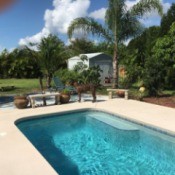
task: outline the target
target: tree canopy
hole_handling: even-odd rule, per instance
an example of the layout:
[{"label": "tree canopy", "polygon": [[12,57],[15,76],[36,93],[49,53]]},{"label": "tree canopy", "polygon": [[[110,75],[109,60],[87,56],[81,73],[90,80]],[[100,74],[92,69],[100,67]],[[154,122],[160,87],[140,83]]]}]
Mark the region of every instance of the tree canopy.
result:
[{"label": "tree canopy", "polygon": [[87,33],[91,33],[92,35],[96,35],[104,38],[109,42],[113,43],[114,47],[113,54],[113,87],[116,87],[118,84],[118,44],[123,41],[131,37],[136,36],[142,32],[143,28],[139,20],[139,18],[143,16],[144,14],[153,10],[153,9],[157,9],[158,13],[162,15],[162,8],[161,4],[159,0],[141,0],[130,9],[126,8],[126,0],[109,0],[108,3],[108,7],[106,12],[105,21],[106,25],[104,26],[99,23],[92,18],[88,17],[82,18],[78,18],[74,20],[73,20],[68,29],[68,35],[70,39],[76,31],[79,30],[83,31]]}]

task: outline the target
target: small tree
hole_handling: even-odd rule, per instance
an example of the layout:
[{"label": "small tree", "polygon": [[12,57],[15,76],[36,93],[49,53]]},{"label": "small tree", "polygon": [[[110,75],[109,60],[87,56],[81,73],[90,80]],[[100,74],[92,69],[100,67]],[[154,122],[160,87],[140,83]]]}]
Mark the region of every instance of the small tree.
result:
[{"label": "small tree", "polygon": [[[38,44],[31,44],[31,46],[35,46],[37,47],[37,51],[31,50],[31,49],[27,47],[30,52],[31,55],[35,60],[38,64],[41,71],[43,75],[46,75],[47,83],[47,87],[50,87],[51,85],[51,81],[52,77],[56,71],[60,68],[62,64],[64,64],[68,56],[68,52],[69,53],[64,44],[57,36],[53,35],[49,35],[48,37],[42,39],[40,43]],[[40,81],[41,83],[41,78]]]}]

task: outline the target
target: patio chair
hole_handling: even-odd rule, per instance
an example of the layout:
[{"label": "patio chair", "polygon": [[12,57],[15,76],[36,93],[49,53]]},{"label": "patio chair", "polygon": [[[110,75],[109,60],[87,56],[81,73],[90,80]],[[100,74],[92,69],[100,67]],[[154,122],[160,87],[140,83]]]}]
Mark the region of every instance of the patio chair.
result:
[{"label": "patio chair", "polygon": [[53,77],[53,80],[55,87],[57,91],[62,91],[63,89],[67,89],[68,90],[73,94],[77,93],[76,92],[76,89],[72,86],[67,86],[66,84],[66,87],[58,77]]}]

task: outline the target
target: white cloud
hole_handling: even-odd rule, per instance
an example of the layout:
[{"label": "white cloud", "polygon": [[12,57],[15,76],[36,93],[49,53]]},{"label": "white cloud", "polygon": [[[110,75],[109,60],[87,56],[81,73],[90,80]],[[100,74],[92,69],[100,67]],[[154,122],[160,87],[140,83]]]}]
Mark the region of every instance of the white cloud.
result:
[{"label": "white cloud", "polygon": [[[128,0],[126,1],[127,9],[130,9],[133,5],[137,4],[140,0]],[[163,2],[165,1],[161,0],[160,1],[163,7],[163,12],[166,13],[170,7],[171,5],[171,3],[165,3]],[[154,10],[152,13],[156,14],[156,13]]]},{"label": "white cloud", "polygon": [[105,18],[106,8],[102,8],[98,10],[94,10],[96,11],[90,13],[89,16],[95,19],[99,19],[104,20]]},{"label": "white cloud", "polygon": [[[52,10],[48,9],[45,11],[44,18],[45,24],[42,30],[38,33],[32,36],[28,36],[19,40],[19,45],[26,45],[31,42],[38,43],[43,37],[47,37],[50,33],[55,34],[61,34],[65,35],[67,32],[68,27],[73,19],[80,17],[90,16],[96,19],[104,20],[105,16],[106,8],[102,8],[94,11],[88,14],[88,10],[90,6],[91,0],[53,0],[53,8]],[[146,14],[143,19],[139,20],[147,27],[153,25],[159,25],[160,21],[160,17],[156,11],[153,11],[153,12]],[[134,5],[140,1],[141,0],[128,0],[126,1],[127,9],[129,9]],[[169,3],[165,3],[161,0],[163,6],[164,12],[165,14],[172,4]]]},{"label": "white cloud", "polygon": [[26,38],[20,39],[19,44],[20,45],[26,45],[30,43],[36,43],[40,42],[40,41],[43,37],[47,37],[50,33],[50,31],[48,29],[44,28],[43,27],[42,31],[30,37],[28,35]]},{"label": "white cloud", "polygon": [[53,10],[46,9],[44,16],[45,25],[41,32],[40,32],[33,36],[29,36],[25,38],[20,39],[19,44],[20,45],[25,45],[29,43],[30,42],[36,42],[36,43],[40,41],[42,37],[45,37],[49,35],[50,33],[55,34],[66,34],[67,32],[68,27],[72,20],[79,17],[84,17],[88,15],[88,13],[87,12],[90,6],[90,0],[53,0]]},{"label": "white cloud", "polygon": [[130,1],[132,0],[127,0],[126,3],[127,9],[132,9],[130,8],[134,6],[133,5],[137,4],[140,0],[134,0]]}]

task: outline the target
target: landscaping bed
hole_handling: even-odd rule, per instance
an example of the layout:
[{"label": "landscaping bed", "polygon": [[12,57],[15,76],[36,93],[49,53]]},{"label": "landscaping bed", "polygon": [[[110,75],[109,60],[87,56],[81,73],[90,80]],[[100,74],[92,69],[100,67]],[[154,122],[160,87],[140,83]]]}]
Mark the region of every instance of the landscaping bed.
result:
[{"label": "landscaping bed", "polygon": [[146,102],[155,104],[164,106],[169,107],[175,108],[175,96],[162,96],[158,97],[147,97],[142,100],[145,102]]}]

